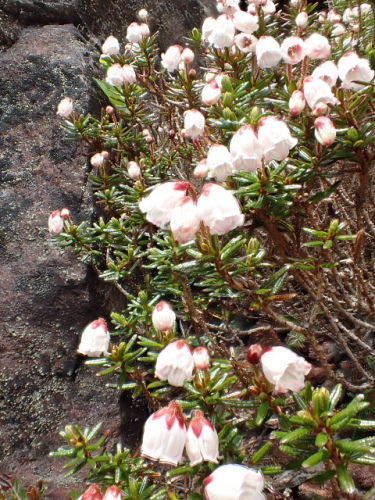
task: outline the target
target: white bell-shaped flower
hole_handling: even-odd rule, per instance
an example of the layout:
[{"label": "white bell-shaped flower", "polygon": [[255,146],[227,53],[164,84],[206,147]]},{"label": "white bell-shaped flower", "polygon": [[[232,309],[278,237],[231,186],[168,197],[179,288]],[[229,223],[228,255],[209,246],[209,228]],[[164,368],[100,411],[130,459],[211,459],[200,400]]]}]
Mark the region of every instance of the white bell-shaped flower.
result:
[{"label": "white bell-shaped flower", "polygon": [[191,421],[187,429],[186,452],[190,461],[190,466],[193,467],[197,464],[203,461],[208,461],[214,463],[218,463],[219,449],[219,441],[217,432],[213,425],[205,418],[202,411],[196,409],[194,418]]},{"label": "white bell-shaped flower", "polygon": [[146,213],[146,219],[164,230],[170,221],[171,216],[171,212],[176,202],[180,199],[184,197],[189,186],[189,183],[185,182],[166,182],[155,187],[147,197],[142,199],[139,203],[140,212]]},{"label": "white bell-shaped flower", "polygon": [[202,221],[208,226],[211,234],[216,234],[220,235],[225,234],[243,224],[244,220],[244,216],[241,212],[239,204],[232,191],[227,190],[216,184],[206,184],[203,189],[198,201],[198,207]]},{"label": "white bell-shaped flower", "polygon": [[110,337],[107,326],[106,322],[103,318],[99,318],[88,325],[83,331],[78,349],[78,353],[84,355],[91,357],[98,357],[102,355],[106,356],[109,355],[108,349],[109,347]]},{"label": "white bell-shaped flower", "polygon": [[159,460],[160,462],[176,466],[182,459],[183,451],[186,441],[186,428],[181,407],[176,401],[172,401],[168,406],[159,410],[151,415],[145,423],[141,450],[142,456],[154,460]]},{"label": "white bell-shaped flower", "polygon": [[318,33],[314,33],[305,40],[305,44],[306,56],[312,59],[326,59],[330,57],[331,53],[331,47],[329,42],[327,38],[322,35]]},{"label": "white bell-shaped flower", "polygon": [[167,345],[158,355],[155,368],[155,376],[162,380],[167,380],[170,385],[177,387],[182,387],[185,381],[191,381],[194,377],[193,373],[194,367],[194,362],[191,348],[185,340],[178,340]]},{"label": "white bell-shaped flower", "polygon": [[270,36],[261,36],[258,41],[256,45],[256,54],[258,66],[262,69],[266,68],[270,68],[274,67],[278,65],[282,57],[281,49],[279,44],[276,39]]},{"label": "white bell-shaped flower", "polygon": [[246,53],[250,53],[250,52],[254,53],[256,49],[256,45],[258,40],[255,36],[244,33],[239,33],[241,34],[236,35],[234,39],[234,42],[237,47],[241,52]]},{"label": "white bell-shaped flower", "polygon": [[303,389],[305,385],[305,376],[310,372],[312,365],[306,361],[303,357],[299,356],[288,348],[281,346],[277,346],[264,349],[260,362],[263,372],[268,381],[275,386],[276,392],[285,393],[289,390],[294,391],[299,391]]},{"label": "white bell-shaped flower", "polygon": [[166,332],[173,329],[176,320],[176,316],[170,304],[164,301],[160,301],[154,308],[152,314],[152,322],[154,327],[162,332]]},{"label": "white bell-shaped flower", "polygon": [[141,26],[138,23],[134,22],[128,26],[126,36],[127,40],[132,43],[139,43],[142,39],[143,37],[142,30]]},{"label": "white bell-shaped flower", "polygon": [[321,79],[327,83],[331,88],[336,85],[337,80],[338,76],[338,69],[336,64],[333,60],[329,60],[324,62],[315,68],[312,74],[313,77],[317,77]]},{"label": "white bell-shaped flower", "polygon": [[234,43],[235,27],[232,18],[225,14],[223,14],[218,17],[213,25],[211,34],[209,35],[208,40],[210,44],[217,48],[222,48],[229,47]]},{"label": "white bell-shaped flower", "polygon": [[174,237],[181,245],[195,239],[196,234],[199,229],[201,220],[197,206],[191,197],[187,196],[177,201],[173,208],[171,213],[170,228]]},{"label": "white bell-shaped flower", "polygon": [[318,103],[332,104],[336,104],[339,102],[332,92],[330,86],[324,81],[320,77],[310,76],[304,79],[303,88],[304,95],[308,105],[310,109],[314,109]]},{"label": "white bell-shaped flower", "polygon": [[72,99],[67,97],[61,100],[58,105],[56,114],[63,118],[67,118],[72,114],[73,110],[73,101]]},{"label": "white bell-shaped flower", "polygon": [[227,178],[227,177],[233,173],[233,166],[232,157],[228,149],[223,145],[216,144],[211,147],[208,152],[207,157],[208,176],[215,178],[219,182],[224,182]]},{"label": "white bell-shaped flower", "polygon": [[291,96],[288,104],[291,114],[295,115],[299,115],[304,109],[306,105],[306,101],[303,92],[299,90],[295,90],[292,94]]},{"label": "white bell-shaped flower", "polygon": [[247,124],[241,127],[232,137],[230,144],[230,152],[232,156],[233,166],[233,171],[239,171],[243,170],[249,172],[253,172],[262,166],[263,147],[259,141],[256,133],[251,125]]},{"label": "white bell-shaped flower", "polygon": [[282,161],[289,155],[289,150],[296,146],[298,140],[291,136],[288,126],[282,121],[273,116],[268,116],[261,119],[258,125],[258,138],[263,147],[265,163],[268,164],[271,160]]},{"label": "white bell-shaped flower", "polygon": [[102,50],[103,54],[110,55],[115,55],[119,54],[120,50],[120,48],[118,40],[114,36],[110,35],[105,41],[102,46]]},{"label": "white bell-shaped flower", "polygon": [[205,497],[206,500],[265,500],[266,498],[262,492],[264,488],[264,477],[261,473],[245,466],[234,464],[227,464],[219,467],[209,476],[203,481]]},{"label": "white bell-shaped flower", "polygon": [[181,61],[181,58],[183,50],[182,46],[178,45],[173,45],[168,48],[166,52],[161,55],[161,65],[165,68],[170,72],[177,70]]},{"label": "white bell-shaped flower", "polygon": [[259,28],[258,20],[258,16],[256,16],[244,11],[240,10],[235,12],[233,16],[233,21],[234,25],[237,30],[247,34],[251,34]]},{"label": "white bell-shaped flower", "polygon": [[184,113],[184,128],[186,133],[189,138],[195,139],[203,135],[204,135],[205,123],[205,119],[202,113],[195,109],[191,109]]},{"label": "white bell-shaped flower", "polygon": [[302,39],[298,37],[287,37],[283,42],[281,46],[281,51],[282,57],[285,63],[293,65],[298,63],[302,61],[305,56],[305,50],[304,43]]},{"label": "white bell-shaped flower", "polygon": [[325,146],[329,146],[329,145],[333,144],[336,138],[336,129],[331,119],[325,116],[319,116],[314,122],[315,133],[315,137],[319,143]]},{"label": "white bell-shaped flower", "polygon": [[369,60],[360,57],[354,52],[349,52],[339,59],[338,64],[338,70],[339,78],[341,79],[343,88],[351,89],[355,91],[361,90],[365,85],[355,82],[361,82],[370,83],[374,77],[374,70],[371,69]]},{"label": "white bell-shaped flower", "polygon": [[124,81],[124,75],[122,66],[118,63],[114,64],[108,68],[107,73],[106,81],[111,85],[115,86],[119,86],[123,85]]}]

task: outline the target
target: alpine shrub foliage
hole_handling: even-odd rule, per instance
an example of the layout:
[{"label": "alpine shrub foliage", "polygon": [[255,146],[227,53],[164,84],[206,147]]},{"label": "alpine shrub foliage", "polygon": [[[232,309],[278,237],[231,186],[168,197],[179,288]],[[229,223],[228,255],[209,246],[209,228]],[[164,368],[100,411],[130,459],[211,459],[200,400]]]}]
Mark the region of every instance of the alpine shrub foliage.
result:
[{"label": "alpine shrub foliage", "polygon": [[66,445],[51,455],[67,458],[68,475],[84,469],[89,487],[83,498],[164,499],[264,499],[267,493],[296,487],[306,481],[324,483],[333,498],[362,498],[370,493],[359,491],[352,464],[375,465],[371,393],[374,389],[375,354],[373,343],[375,305],[374,264],[375,213],[374,192],[374,128],[375,4],[358,1],[328,1],[324,12],[303,0],[294,0],[282,11],[270,1],[247,1],[247,12],[240,10],[237,0],[219,0],[217,18],[208,18],[185,39],[185,46],[174,45],[160,55],[156,33],[150,33],[145,9],[140,12],[141,22],[129,25],[126,42],[108,37],[99,56],[104,78],[95,82],[109,102],[100,118],[77,114],[69,98],[58,107],[69,137],[86,144],[90,160],[89,178],[96,200],[97,220],[77,225],[69,210],[54,211],[49,225],[55,243],[70,248],[123,296],[123,309],[113,311],[110,318],[89,325],[81,351],[89,357],[85,369],[100,368],[98,382],[144,399],[152,413],[146,423],[141,451],[107,447],[108,435],[100,434],[100,426],[83,430],[71,424],[60,434]]}]

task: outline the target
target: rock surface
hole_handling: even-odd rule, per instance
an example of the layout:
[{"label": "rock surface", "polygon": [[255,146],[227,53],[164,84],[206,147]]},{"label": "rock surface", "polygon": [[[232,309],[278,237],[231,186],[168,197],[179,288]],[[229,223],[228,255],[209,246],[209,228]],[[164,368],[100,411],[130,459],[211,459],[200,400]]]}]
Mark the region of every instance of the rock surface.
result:
[{"label": "rock surface", "polygon": [[98,51],[102,40],[111,33],[123,37],[128,23],[137,19],[135,13],[142,7],[150,8],[154,19],[153,29],[160,29],[163,45],[167,45],[181,41],[183,36],[212,11],[215,0],[189,0],[184,3],[184,10],[176,0],[157,1],[95,0],[2,0],[0,4],[0,45],[3,51],[0,55],[0,93],[2,100],[0,111],[0,272],[1,334],[0,345],[0,471],[19,478],[25,485],[34,484],[41,478],[46,479],[51,499],[67,498],[67,492],[80,486],[62,479],[61,462],[48,457],[48,453],[62,444],[57,433],[67,424],[93,425],[99,420],[103,420],[113,442],[121,438],[128,445],[137,446],[147,410],[144,406],[133,406],[127,396],[106,390],[104,381],[94,378],[94,370],[81,366],[75,353],[79,333],[85,325],[101,315],[108,318],[112,300],[122,300],[113,296],[71,252],[58,250],[51,242],[46,227],[48,216],[52,210],[69,207],[76,222],[92,218],[94,206],[86,180],[84,148],[67,140],[61,127],[62,121],[54,112],[61,97],[68,96],[75,100],[76,111],[100,115],[100,95],[91,80],[97,71]]}]

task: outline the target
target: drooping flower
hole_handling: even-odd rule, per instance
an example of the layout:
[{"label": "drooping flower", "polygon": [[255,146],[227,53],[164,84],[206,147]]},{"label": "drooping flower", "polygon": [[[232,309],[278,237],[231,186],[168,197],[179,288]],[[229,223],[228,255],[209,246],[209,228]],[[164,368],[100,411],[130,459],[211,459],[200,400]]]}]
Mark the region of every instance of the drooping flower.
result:
[{"label": "drooping flower", "polygon": [[211,82],[206,84],[202,89],[201,98],[203,103],[209,106],[215,104],[220,100],[222,93],[216,81],[212,80]]},{"label": "drooping flower", "polygon": [[338,100],[331,91],[331,87],[324,81],[320,78],[313,76],[309,76],[304,79],[303,88],[304,95],[308,104],[310,109],[314,109],[318,103],[333,104],[337,104]]},{"label": "drooping flower", "polygon": [[194,171],[194,176],[198,178],[203,178],[207,177],[208,173],[207,161],[206,159],[202,159],[195,168]]},{"label": "drooping flower", "polygon": [[118,63],[114,64],[108,68],[107,73],[106,81],[111,85],[115,86],[119,86],[123,85],[124,81],[124,74],[122,66]]},{"label": "drooping flower", "polygon": [[127,64],[122,67],[124,79],[124,83],[128,84],[132,84],[136,82],[137,80],[136,74],[134,69],[133,66]]},{"label": "drooping flower", "polygon": [[111,36],[107,37],[102,46],[102,53],[108,55],[116,55],[120,52],[120,48],[118,40],[114,36],[110,35]]},{"label": "drooping flower", "polygon": [[128,174],[131,179],[135,180],[139,179],[139,178],[141,174],[141,169],[138,163],[134,161],[130,161],[127,165]]},{"label": "drooping flower", "polygon": [[155,370],[155,376],[162,380],[167,380],[170,385],[177,387],[182,387],[185,381],[191,381],[194,377],[193,373],[194,367],[194,362],[191,348],[185,340],[178,340],[167,345],[159,354],[157,358]]},{"label": "drooping flower", "polygon": [[197,464],[203,461],[208,461],[214,463],[218,463],[219,449],[219,442],[218,435],[214,427],[204,416],[202,411],[196,409],[194,418],[191,421],[187,429],[186,452],[190,461],[190,466],[193,467]]},{"label": "drooping flower", "polygon": [[102,500],[103,497],[99,485],[98,485],[94,483],[90,485],[80,498],[82,499],[80,500]]},{"label": "drooping flower", "polygon": [[278,42],[273,37],[269,36],[261,36],[258,41],[256,45],[256,54],[258,66],[262,69],[267,68],[271,68],[277,66],[280,61],[282,57],[280,46]]},{"label": "drooping flower", "polygon": [[253,172],[262,166],[263,147],[262,146],[255,131],[251,125],[247,124],[241,127],[232,137],[230,144],[230,152],[232,156],[233,166],[233,171],[239,171],[243,170],[249,172]]},{"label": "drooping flower", "polygon": [[106,151],[104,155],[103,152],[100,152],[95,154],[90,158],[90,163],[93,167],[98,168],[102,166],[105,162],[106,156],[108,156],[108,154]]},{"label": "drooping flower", "polygon": [[208,369],[210,365],[210,354],[207,348],[203,346],[198,346],[200,347],[195,348],[193,352],[193,357],[194,363],[196,368],[202,371],[204,371]]},{"label": "drooping flower", "polygon": [[314,123],[315,131],[315,137],[319,143],[325,146],[329,146],[329,145],[333,144],[336,138],[336,129],[331,119],[325,116],[321,116],[316,119]]},{"label": "drooping flower", "polygon": [[262,492],[264,488],[264,478],[261,473],[245,466],[234,464],[227,464],[219,467],[209,476],[203,481],[206,500],[265,500],[265,496]]},{"label": "drooping flower", "polygon": [[72,114],[73,110],[73,101],[72,99],[67,97],[61,100],[58,105],[56,114],[63,118],[67,118]]},{"label": "drooping flower", "polygon": [[121,500],[122,498],[122,493],[120,489],[115,485],[113,485],[107,489],[104,494],[103,499],[104,500]]},{"label": "drooping flower", "polygon": [[216,22],[216,19],[212,17],[207,17],[204,21],[202,27],[202,36],[203,40],[208,41],[210,36],[212,33],[214,26]]},{"label": "drooping flower", "polygon": [[202,113],[195,109],[190,109],[184,113],[184,128],[188,137],[195,139],[204,134],[205,123],[205,119]]},{"label": "drooping flower", "polygon": [[295,22],[297,27],[302,30],[306,28],[308,24],[308,15],[305,11],[301,11],[296,17]]},{"label": "drooping flower", "polygon": [[234,24],[232,18],[226,14],[222,14],[217,18],[215,23],[212,25],[212,29],[211,34],[207,37],[210,44],[217,48],[222,48],[229,47],[233,44],[235,32]]},{"label": "drooping flower", "polygon": [[287,37],[283,42],[281,46],[281,52],[283,60],[288,64],[294,65],[302,61],[305,56],[305,50],[304,43],[302,39],[297,37]]},{"label": "drooping flower", "polygon": [[227,178],[227,177],[233,173],[233,168],[232,157],[228,149],[224,145],[214,144],[209,150],[207,156],[207,161],[208,173],[209,177],[213,177],[219,182],[224,182]]},{"label": "drooping flower", "polygon": [[289,155],[289,150],[293,148],[298,143],[297,139],[291,136],[288,126],[282,121],[273,116],[268,116],[261,119],[258,125],[258,138],[263,147],[265,163],[268,164],[271,160],[282,161]]},{"label": "drooping flower", "polygon": [[261,3],[260,3],[262,11],[267,15],[274,14],[276,11],[276,7],[273,1],[271,0],[261,0]]},{"label": "drooping flower", "polygon": [[327,83],[331,88],[336,85],[337,80],[338,76],[338,69],[335,62],[330,60],[324,62],[315,68],[312,74],[313,77],[317,77],[321,79]]},{"label": "drooping flower", "polygon": [[60,234],[63,232],[65,219],[69,217],[69,212],[67,209],[63,209],[66,211],[64,216],[64,214],[60,210],[56,210],[51,213],[48,219],[48,229],[50,234],[55,235]]},{"label": "drooping flower", "polygon": [[364,85],[356,82],[362,82],[369,83],[374,77],[374,70],[371,69],[369,60],[360,57],[354,52],[349,52],[339,59],[338,64],[338,70],[339,78],[341,79],[343,88],[352,89],[358,91],[365,87]]},{"label": "drooping flower", "polygon": [[234,42],[237,47],[241,52],[246,53],[255,52],[256,46],[258,40],[255,36],[246,34],[247,33],[240,33],[234,37]]},{"label": "drooping flower", "polygon": [[181,245],[195,239],[196,234],[199,229],[201,220],[197,206],[191,197],[187,196],[177,201],[173,208],[171,213],[170,228],[174,237]]},{"label": "drooping flower", "polygon": [[195,55],[193,51],[189,48],[185,48],[182,53],[181,55],[181,59],[185,64],[189,64],[193,62],[195,57]]},{"label": "drooping flower", "polygon": [[138,23],[134,22],[129,25],[127,29],[126,38],[132,43],[138,43],[142,40],[143,36],[141,27]]},{"label": "drooping flower", "polygon": [[168,406],[159,410],[151,415],[145,423],[141,450],[142,456],[154,460],[159,460],[160,462],[176,466],[182,459],[183,450],[186,442],[186,428],[181,407],[176,401],[172,401]]},{"label": "drooping flower", "polygon": [[144,9],[140,9],[138,13],[139,18],[143,21],[146,22],[148,18],[148,12],[147,10],[143,8]]},{"label": "drooping flower", "polygon": [[154,307],[152,315],[152,322],[154,327],[162,332],[166,332],[173,329],[176,320],[176,316],[170,304],[164,301],[161,301]]},{"label": "drooping flower", "polygon": [[227,190],[216,184],[206,184],[203,189],[197,204],[202,221],[208,226],[211,234],[216,234],[220,235],[225,234],[244,223],[244,218],[237,200],[231,191]]},{"label": "drooping flower", "polygon": [[233,17],[233,21],[234,25],[237,30],[247,34],[251,34],[259,28],[258,21],[258,16],[255,16],[247,12],[241,11],[243,10],[239,10],[234,13]]},{"label": "drooping flower", "polygon": [[161,65],[165,68],[170,72],[177,70],[181,61],[181,57],[183,49],[181,45],[173,45],[168,48],[166,52],[161,55]]},{"label": "drooping flower", "polygon": [[155,187],[147,197],[142,199],[139,203],[140,212],[146,213],[146,219],[150,222],[165,230],[167,224],[170,222],[171,212],[176,202],[180,199],[184,197],[189,186],[189,183],[185,182],[166,182]]},{"label": "drooping flower", "polygon": [[264,349],[261,358],[261,364],[264,375],[270,383],[275,385],[275,390],[280,393],[285,393],[289,390],[294,391],[299,391],[303,389],[305,385],[305,376],[310,372],[312,365],[306,361],[303,357],[299,356],[288,348],[281,346],[277,346]]},{"label": "drooping flower", "polygon": [[331,51],[331,47],[327,38],[322,35],[318,33],[314,33],[305,40],[305,44],[306,56],[312,59],[325,59],[330,57]]},{"label": "drooping flower", "polygon": [[288,104],[291,114],[295,115],[299,115],[303,110],[305,108],[306,102],[303,92],[299,90],[295,90],[292,94],[291,96]]},{"label": "drooping flower", "polygon": [[80,354],[85,355],[91,357],[98,357],[102,355],[102,354],[106,356],[109,355],[108,349],[109,347],[110,337],[106,322],[103,318],[99,318],[88,325],[84,330],[82,334],[79,346],[77,352]]}]

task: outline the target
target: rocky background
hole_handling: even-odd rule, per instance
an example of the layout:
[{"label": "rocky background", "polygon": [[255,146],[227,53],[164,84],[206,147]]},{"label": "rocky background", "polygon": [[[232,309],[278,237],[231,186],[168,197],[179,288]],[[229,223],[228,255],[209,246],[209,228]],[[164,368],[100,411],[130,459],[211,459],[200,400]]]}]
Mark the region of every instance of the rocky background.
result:
[{"label": "rocky background", "polygon": [[58,434],[65,424],[74,423],[84,426],[103,421],[114,442],[120,440],[133,447],[139,443],[142,423],[147,416],[147,407],[141,403],[134,404],[127,396],[105,388],[105,381],[94,377],[95,370],[80,366],[81,361],[75,353],[79,334],[85,326],[99,316],[107,317],[113,308],[121,309],[121,298],[116,296],[67,250],[63,252],[52,245],[46,228],[48,216],[53,210],[69,207],[76,222],[89,219],[94,214],[94,205],[87,183],[85,149],[67,139],[61,127],[62,120],[55,114],[58,102],[66,95],[74,99],[76,109],[99,116],[102,103],[99,91],[93,84],[92,77],[101,75],[97,64],[101,44],[110,33],[124,41],[128,23],[138,20],[135,15],[141,7],[149,10],[152,18],[151,30],[159,29],[162,49],[173,43],[183,42],[183,36],[195,26],[200,26],[203,18],[216,13],[215,0],[58,0],[0,0],[0,295],[0,472],[18,477],[26,487],[44,478],[48,487],[48,497],[54,500],[67,498],[69,490],[82,488],[74,479],[62,479],[61,468],[62,462],[48,457],[48,453],[62,444]]}]

